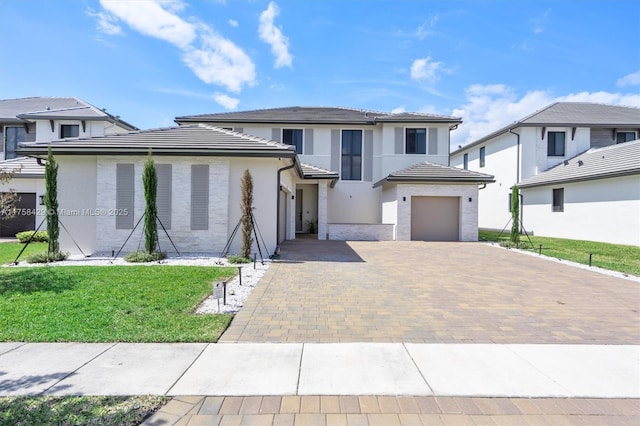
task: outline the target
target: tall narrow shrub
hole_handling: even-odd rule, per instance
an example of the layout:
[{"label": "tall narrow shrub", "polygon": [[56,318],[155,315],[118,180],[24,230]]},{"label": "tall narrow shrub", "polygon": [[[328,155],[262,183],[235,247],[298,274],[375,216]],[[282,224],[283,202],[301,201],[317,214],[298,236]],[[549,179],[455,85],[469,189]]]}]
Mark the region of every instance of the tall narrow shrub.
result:
[{"label": "tall narrow shrub", "polygon": [[242,196],[241,207],[242,237],[242,246],[240,255],[249,259],[252,245],[252,239],[253,225],[252,218],[253,190],[253,181],[249,170],[246,169],[241,180],[241,192]]},{"label": "tall narrow shrub", "polygon": [[511,199],[511,205],[512,225],[511,229],[510,240],[513,245],[518,246],[520,239],[520,204],[519,189],[515,184],[512,188]]},{"label": "tall narrow shrub", "polygon": [[143,173],[143,182],[145,201],[145,218],[144,223],[145,245],[146,252],[150,254],[156,251],[157,241],[157,206],[156,202],[157,194],[157,175],[150,148],[147,160],[145,163]]},{"label": "tall narrow shrub", "polygon": [[49,147],[47,161],[45,167],[45,195],[44,200],[47,216],[46,215],[47,231],[49,236],[48,247],[48,254],[59,253],[59,222],[58,211],[57,188],[57,179],[58,165],[55,160],[52,153],[51,147]]}]

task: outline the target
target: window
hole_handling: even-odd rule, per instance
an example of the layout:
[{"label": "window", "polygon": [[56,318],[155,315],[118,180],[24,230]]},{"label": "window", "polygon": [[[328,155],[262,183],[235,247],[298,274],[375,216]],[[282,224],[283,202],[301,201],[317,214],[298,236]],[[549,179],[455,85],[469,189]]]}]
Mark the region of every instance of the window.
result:
[{"label": "window", "polygon": [[626,142],[635,140],[636,138],[635,132],[616,132],[616,143],[618,144]]},{"label": "window", "polygon": [[485,147],[481,147],[479,153],[479,157],[480,167],[485,167]]},{"label": "window", "polygon": [[468,153],[465,153],[463,157],[463,168],[466,170],[468,170]]},{"label": "window", "polygon": [[550,131],[547,135],[548,152],[547,155],[550,156],[559,156],[561,157],[565,155],[565,132],[560,132]]},{"label": "window", "polygon": [[64,124],[60,126],[60,137],[63,138],[72,138],[79,137],[79,125],[72,125]]},{"label": "window", "polygon": [[552,195],[553,199],[552,210],[554,212],[563,212],[564,210],[564,188],[557,188],[552,190]]},{"label": "window", "polygon": [[296,151],[299,155],[303,153],[303,129],[283,129],[282,134],[282,139],[283,143],[294,146],[296,147]]},{"label": "window", "polygon": [[426,128],[409,128],[406,129],[405,148],[405,154],[426,154]]},{"label": "window", "polygon": [[17,157],[15,151],[17,148],[19,143],[24,142],[26,138],[26,132],[24,126],[18,127],[5,127],[5,159],[12,159]]},{"label": "window", "polygon": [[362,130],[342,130],[342,149],[341,151],[342,157],[341,180],[361,180],[362,147]]}]

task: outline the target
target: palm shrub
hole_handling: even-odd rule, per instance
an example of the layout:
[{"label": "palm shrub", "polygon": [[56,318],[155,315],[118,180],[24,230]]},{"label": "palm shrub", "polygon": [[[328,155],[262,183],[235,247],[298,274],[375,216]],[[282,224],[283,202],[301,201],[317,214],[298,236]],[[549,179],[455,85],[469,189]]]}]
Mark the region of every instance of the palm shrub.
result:
[{"label": "palm shrub", "polygon": [[47,213],[46,220],[47,224],[48,242],[48,254],[54,254],[59,252],[59,225],[57,191],[57,179],[58,165],[53,156],[51,147],[49,147],[47,161],[45,167],[45,194],[44,201]]},{"label": "palm shrub", "polygon": [[158,237],[157,232],[157,225],[156,221],[157,215],[157,207],[156,203],[157,193],[157,175],[152,155],[151,149],[149,149],[149,154],[144,166],[143,175],[143,182],[145,201],[145,217],[144,224],[145,246],[146,252],[150,254],[156,251],[157,241]]},{"label": "palm shrub", "polygon": [[512,224],[510,237],[510,241],[513,246],[518,247],[520,240],[520,206],[519,189],[515,184],[512,188],[511,199],[511,206]]},{"label": "palm shrub", "polygon": [[240,257],[249,258],[252,245],[252,236],[253,226],[252,215],[253,193],[253,184],[252,177],[248,169],[245,171],[241,180],[241,191],[242,195],[241,210],[242,236],[242,245],[240,255]]}]

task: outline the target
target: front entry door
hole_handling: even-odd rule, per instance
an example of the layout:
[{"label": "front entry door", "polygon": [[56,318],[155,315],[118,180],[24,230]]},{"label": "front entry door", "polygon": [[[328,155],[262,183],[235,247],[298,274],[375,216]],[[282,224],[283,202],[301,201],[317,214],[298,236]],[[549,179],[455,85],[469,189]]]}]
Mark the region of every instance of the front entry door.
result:
[{"label": "front entry door", "polygon": [[296,232],[302,232],[303,224],[302,218],[303,214],[303,208],[302,204],[303,192],[301,189],[297,189],[296,192],[295,208],[296,220]]}]

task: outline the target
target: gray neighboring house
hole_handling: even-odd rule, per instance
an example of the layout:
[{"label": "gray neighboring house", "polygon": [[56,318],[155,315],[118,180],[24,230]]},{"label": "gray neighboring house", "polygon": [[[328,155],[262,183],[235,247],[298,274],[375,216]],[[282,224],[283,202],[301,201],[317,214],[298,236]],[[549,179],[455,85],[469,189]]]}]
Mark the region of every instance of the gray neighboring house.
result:
[{"label": "gray neighboring house", "polygon": [[21,200],[16,204],[18,215],[12,219],[0,220],[0,237],[14,237],[17,232],[36,228],[43,217],[40,199],[44,194],[44,169],[34,159],[21,156],[16,152],[20,143],[49,141],[64,138],[100,136],[107,134],[137,130],[134,126],[80,99],[73,97],[31,97],[14,99],[0,99],[0,168],[15,171],[12,181],[1,185],[0,192],[17,192]]},{"label": "gray neighboring house", "polygon": [[[594,149],[612,147],[611,154],[618,150],[613,146],[622,146],[638,139],[640,134],[640,108],[580,102],[559,102],[550,105],[526,117],[500,129],[451,153],[451,165],[459,168],[489,173],[495,176],[496,183],[481,191],[479,205],[479,227],[502,230],[510,221],[510,194],[513,184],[528,184],[558,173],[570,174],[575,157]],[[591,167],[577,166],[583,173],[592,173],[593,179],[583,178],[581,183],[571,183],[573,189],[567,190],[564,209],[559,207],[563,186],[559,183],[535,187],[525,185],[521,193],[523,197],[522,222],[526,230],[544,236],[640,245],[638,232],[626,232],[638,228],[638,187],[637,176],[600,179],[598,169],[609,170],[611,163],[595,162],[590,158]],[[584,194],[577,197],[578,186]]]}]

